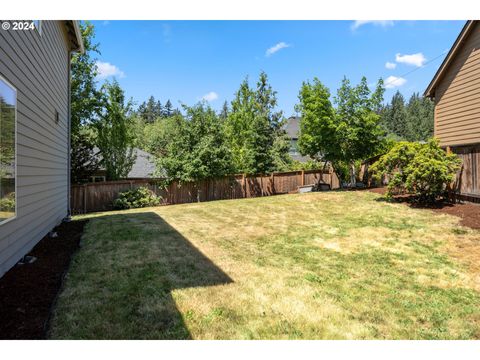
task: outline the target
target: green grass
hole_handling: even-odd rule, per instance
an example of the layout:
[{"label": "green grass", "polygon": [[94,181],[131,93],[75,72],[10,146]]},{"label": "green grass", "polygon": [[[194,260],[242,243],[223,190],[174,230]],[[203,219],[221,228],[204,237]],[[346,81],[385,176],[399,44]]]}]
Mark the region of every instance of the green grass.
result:
[{"label": "green grass", "polygon": [[479,284],[480,232],[461,227],[455,217],[380,201],[377,194],[366,192],[329,192],[180,205],[90,215],[80,251],[75,256],[53,318],[50,337],[61,339],[186,339],[468,339],[480,337],[480,288]]}]

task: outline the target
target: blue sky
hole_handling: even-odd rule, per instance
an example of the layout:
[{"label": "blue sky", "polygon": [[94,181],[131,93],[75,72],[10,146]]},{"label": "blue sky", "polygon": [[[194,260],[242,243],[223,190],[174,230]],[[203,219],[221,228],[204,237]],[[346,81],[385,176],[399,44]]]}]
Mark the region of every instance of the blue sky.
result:
[{"label": "blue sky", "polygon": [[176,107],[182,102],[191,105],[205,97],[215,109],[220,109],[224,100],[231,101],[240,83],[248,75],[253,85],[262,69],[266,72],[274,89],[278,92],[279,107],[287,117],[292,115],[301,83],[316,76],[335,94],[344,75],[356,84],[364,74],[372,85],[381,77],[389,84],[384,98],[388,101],[398,88],[407,98],[414,92],[423,92],[463,26],[464,21],[386,21],[366,22],[344,21],[93,21],[96,28],[96,41],[100,43],[101,54],[98,58],[101,75],[100,81],[116,76],[128,96],[140,103],[152,95],[163,103],[169,98]]}]

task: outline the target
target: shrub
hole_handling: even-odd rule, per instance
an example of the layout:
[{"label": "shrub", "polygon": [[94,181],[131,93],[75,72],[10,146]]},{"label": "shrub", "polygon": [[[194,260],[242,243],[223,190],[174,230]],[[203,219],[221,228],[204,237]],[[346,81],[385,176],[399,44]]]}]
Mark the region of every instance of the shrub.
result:
[{"label": "shrub", "polygon": [[118,198],[114,200],[113,205],[114,209],[126,209],[139,208],[159,205],[161,198],[154,193],[146,187],[140,187],[134,189],[123,192],[120,193]]},{"label": "shrub", "polygon": [[460,167],[460,160],[454,153],[448,154],[440,147],[437,139],[431,139],[428,143],[424,144],[403,141],[396,144],[388,153],[384,155],[372,166],[371,170],[377,178],[383,176],[388,176],[389,180],[387,196],[390,197],[396,194],[407,193],[415,195],[420,202],[431,202],[436,200],[439,196],[444,195],[448,185],[455,180],[456,173]]},{"label": "shrub", "polygon": [[426,145],[422,146],[408,166],[408,175],[405,184],[406,188],[412,193],[418,197],[420,201],[425,202],[435,201],[438,196],[444,194],[447,187],[456,179],[456,172],[460,169],[461,161],[455,153],[447,153],[438,146],[438,140],[431,140]]},{"label": "shrub", "polygon": [[0,199],[0,211],[6,211],[8,212],[15,211],[15,192],[11,192],[6,196],[5,197]]},{"label": "shrub", "polygon": [[405,185],[408,174],[408,166],[412,161],[416,154],[422,146],[419,142],[415,142],[399,141],[390,150],[371,166],[370,171],[379,182],[383,176],[388,176],[388,189],[387,196],[391,196],[397,194],[401,194],[407,192]]}]

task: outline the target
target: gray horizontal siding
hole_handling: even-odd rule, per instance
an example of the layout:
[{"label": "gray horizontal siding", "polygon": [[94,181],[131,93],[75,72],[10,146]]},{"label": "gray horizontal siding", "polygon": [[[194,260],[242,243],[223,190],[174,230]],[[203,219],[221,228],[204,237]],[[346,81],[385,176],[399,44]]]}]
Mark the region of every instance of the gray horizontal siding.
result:
[{"label": "gray horizontal siding", "polygon": [[[12,266],[44,236],[67,215],[68,185],[67,181],[68,143],[68,61],[69,53],[63,21],[43,21],[41,35],[36,31],[0,31],[0,74],[10,82],[17,90],[17,211],[16,218],[0,226],[0,276]],[[55,124],[55,110],[59,113],[59,123]]]}]

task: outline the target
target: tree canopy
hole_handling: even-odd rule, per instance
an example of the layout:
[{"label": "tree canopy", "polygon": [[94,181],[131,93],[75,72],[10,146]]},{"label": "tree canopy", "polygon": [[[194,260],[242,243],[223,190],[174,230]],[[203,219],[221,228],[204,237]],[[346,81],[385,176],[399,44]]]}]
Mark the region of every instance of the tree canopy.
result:
[{"label": "tree canopy", "polygon": [[99,115],[99,120],[94,123],[95,128],[97,132],[97,138],[96,142],[102,158],[101,163],[105,168],[108,180],[117,180],[126,177],[133,165],[135,160],[135,155],[133,152],[133,148],[135,141],[135,136],[133,132],[133,122],[130,113],[132,109],[132,101],[126,102],[124,92],[115,79],[111,82],[107,82],[102,86],[103,100],[102,110]]},{"label": "tree canopy", "polygon": [[401,93],[398,90],[393,96],[389,104],[384,109],[382,113],[382,123],[387,132],[399,140],[416,141],[426,141],[433,136],[434,112],[434,103],[430,99],[421,97],[418,93],[413,93],[407,103]]},{"label": "tree canopy", "polygon": [[364,76],[358,85],[352,86],[348,79],[344,78],[334,99],[335,109],[331,104],[329,90],[316,78],[311,82],[303,82],[299,95],[299,103],[296,108],[301,115],[299,146],[302,154],[330,163],[339,175],[344,174],[339,169],[346,164],[350,169],[350,183],[355,183],[355,166],[358,161],[364,160],[377,154],[383,146],[385,135],[380,125],[380,117],[378,113],[382,103],[384,90],[382,79],[378,81],[375,91],[371,92],[367,84],[367,80]]},{"label": "tree canopy", "polygon": [[190,181],[223,176],[232,173],[231,156],[225,141],[223,126],[218,116],[212,108],[203,102],[192,107],[184,106],[185,116],[176,114],[150,128],[151,132],[148,140],[149,148],[157,157],[159,175],[164,176],[172,180]]},{"label": "tree canopy", "polygon": [[283,112],[276,110],[277,104],[276,93],[268,82],[267,73],[261,72],[255,88],[251,88],[247,78],[242,83],[236,93],[225,121],[225,135],[232,154],[233,167],[236,172],[250,174],[272,172],[278,165],[289,161],[288,157],[288,144],[283,127],[284,121]]},{"label": "tree canopy", "polygon": [[95,55],[100,54],[99,49],[99,44],[94,42],[94,38],[95,34],[93,25],[90,22],[80,23],[80,29],[84,43],[85,53],[76,53],[72,56],[71,65],[71,88],[70,92],[71,100],[71,177],[72,182],[77,182],[93,173],[98,167],[98,162],[94,152],[95,140],[95,134],[91,127],[92,122],[96,119],[101,108],[101,96],[100,92],[97,88],[97,69]]}]

